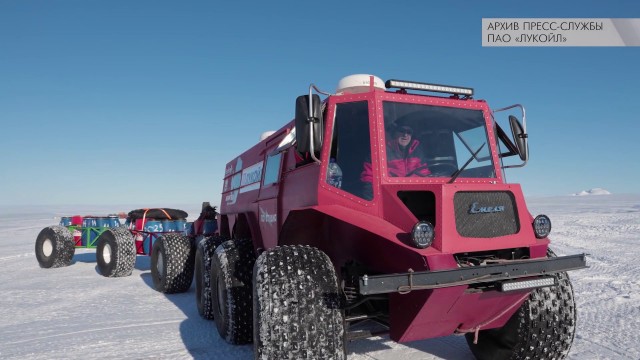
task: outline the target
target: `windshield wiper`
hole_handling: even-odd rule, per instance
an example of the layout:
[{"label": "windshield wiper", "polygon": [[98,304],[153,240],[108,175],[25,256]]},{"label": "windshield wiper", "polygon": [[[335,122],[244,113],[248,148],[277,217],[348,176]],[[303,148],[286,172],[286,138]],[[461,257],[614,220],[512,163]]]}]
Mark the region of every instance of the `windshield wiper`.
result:
[{"label": "windshield wiper", "polygon": [[461,173],[471,162],[486,144],[486,142],[485,142],[475,151],[462,167],[453,174],[452,173],[452,177],[448,183],[449,184],[453,183],[455,180]]}]

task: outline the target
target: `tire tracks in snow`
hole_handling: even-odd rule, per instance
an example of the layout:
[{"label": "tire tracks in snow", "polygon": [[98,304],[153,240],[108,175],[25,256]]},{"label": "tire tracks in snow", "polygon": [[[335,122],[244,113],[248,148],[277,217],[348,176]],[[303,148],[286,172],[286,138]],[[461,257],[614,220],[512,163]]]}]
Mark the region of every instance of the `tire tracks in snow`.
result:
[{"label": "tire tracks in snow", "polygon": [[[613,348],[589,339],[588,337],[581,336],[577,333],[575,338],[581,341],[584,341],[593,345],[607,350],[616,355],[618,359],[622,359],[635,360],[635,357],[627,356],[627,354],[621,352]],[[575,358],[583,358],[587,355],[584,353],[580,354],[574,354],[578,357]],[[598,353],[598,357],[603,354]],[[570,355],[570,359],[574,357]]]},{"label": "tire tracks in snow", "polygon": [[26,339],[11,342],[3,343],[3,345],[12,345],[25,343],[48,339],[52,338],[65,337],[69,337],[73,335],[113,330],[120,330],[124,329],[141,327],[172,324],[178,323],[182,323],[185,319],[174,319],[176,320],[171,320],[156,322],[149,322],[132,324],[128,325],[108,327],[99,328],[91,329],[85,329],[78,331],[69,332],[52,335],[45,336]]},{"label": "tire tracks in snow", "polygon": [[3,261],[7,261],[21,258],[32,257],[36,255],[33,253],[25,253],[23,254],[13,255],[2,257],[0,257],[0,262]]}]

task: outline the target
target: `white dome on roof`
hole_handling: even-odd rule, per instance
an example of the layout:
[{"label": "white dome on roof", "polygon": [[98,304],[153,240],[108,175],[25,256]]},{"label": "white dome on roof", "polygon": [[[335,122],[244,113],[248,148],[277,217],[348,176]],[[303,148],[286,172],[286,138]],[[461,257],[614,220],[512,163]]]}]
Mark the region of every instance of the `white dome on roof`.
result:
[{"label": "white dome on roof", "polygon": [[374,87],[378,89],[385,90],[384,80],[380,79],[379,77],[367,74],[353,74],[355,75],[350,75],[343,78],[339,81],[336,92],[338,94],[352,94],[359,93],[368,92],[370,87],[370,77],[373,76],[374,83]]},{"label": "white dome on roof", "polygon": [[262,141],[267,138],[269,137],[277,131],[265,131],[267,132],[263,132],[260,136],[260,141]]}]

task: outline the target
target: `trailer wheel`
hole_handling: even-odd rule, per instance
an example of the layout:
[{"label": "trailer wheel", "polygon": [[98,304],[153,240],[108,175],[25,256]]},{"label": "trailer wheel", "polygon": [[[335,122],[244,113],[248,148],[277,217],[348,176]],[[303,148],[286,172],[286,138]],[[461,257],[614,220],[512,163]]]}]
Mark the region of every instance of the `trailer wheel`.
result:
[{"label": "trailer wheel", "polygon": [[[472,352],[477,359],[564,359],[568,354],[574,338],[576,319],[576,310],[572,285],[566,272],[556,274],[558,286],[537,289],[533,290],[528,299],[502,328],[479,331],[477,344],[473,344],[475,334],[471,333],[466,334],[467,341]],[[556,257],[552,250],[548,250],[548,257]]]},{"label": "trailer wheel", "polygon": [[232,344],[247,344],[252,342],[252,271],[255,260],[253,245],[250,239],[243,239],[239,240],[230,240],[223,243],[218,247],[212,257],[211,270],[211,294],[214,319],[220,336]]},{"label": "trailer wheel", "polygon": [[344,319],[337,280],[333,265],[327,255],[317,249],[306,246],[284,246],[262,253],[256,262],[253,274],[253,301],[254,313],[253,324],[254,350],[256,358],[277,359],[291,358],[346,359],[344,335],[345,330]]},{"label": "trailer wheel", "polygon": [[36,258],[41,268],[53,268],[64,267],[70,265],[75,252],[75,243],[72,234],[66,227],[60,226],[51,226],[43,229],[37,237],[35,247]]},{"label": "trailer wheel", "polygon": [[114,227],[104,231],[97,239],[96,257],[98,269],[101,274],[106,277],[123,277],[131,275],[136,262],[136,251],[134,238],[130,231],[125,227]]},{"label": "trailer wheel", "polygon": [[202,237],[198,238],[198,244],[195,257],[195,285],[196,301],[199,314],[205,319],[210,320],[214,318],[212,307],[211,286],[211,258],[213,253],[220,244],[227,239],[218,235],[207,237]]},{"label": "trailer wheel", "polygon": [[187,291],[190,287],[193,279],[194,271],[195,247],[192,240],[187,236],[177,233],[168,233],[161,236],[154,242],[151,255],[151,273],[155,289],[160,292],[165,293],[181,293]]}]

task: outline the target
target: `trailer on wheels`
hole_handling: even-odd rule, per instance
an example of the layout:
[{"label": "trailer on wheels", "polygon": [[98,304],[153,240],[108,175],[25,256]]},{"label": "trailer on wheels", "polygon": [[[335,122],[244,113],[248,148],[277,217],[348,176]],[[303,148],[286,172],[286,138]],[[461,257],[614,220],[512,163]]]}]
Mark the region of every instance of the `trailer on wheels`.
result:
[{"label": "trailer on wheels", "polygon": [[137,255],[151,256],[151,272],[155,290],[166,293],[175,293],[187,291],[191,287],[194,271],[194,263],[196,243],[215,234],[217,230],[216,209],[205,202],[200,215],[194,222],[187,222],[188,214],[182,210],[167,208],[144,208],[130,211],[123,225],[117,215],[101,216],[62,216],[59,225],[46,227],[39,234],[36,240],[36,257],[41,267],[46,268],[67,266],[71,264],[76,248],[85,248],[96,249],[97,270],[105,277],[121,277],[131,275],[135,265]]}]

